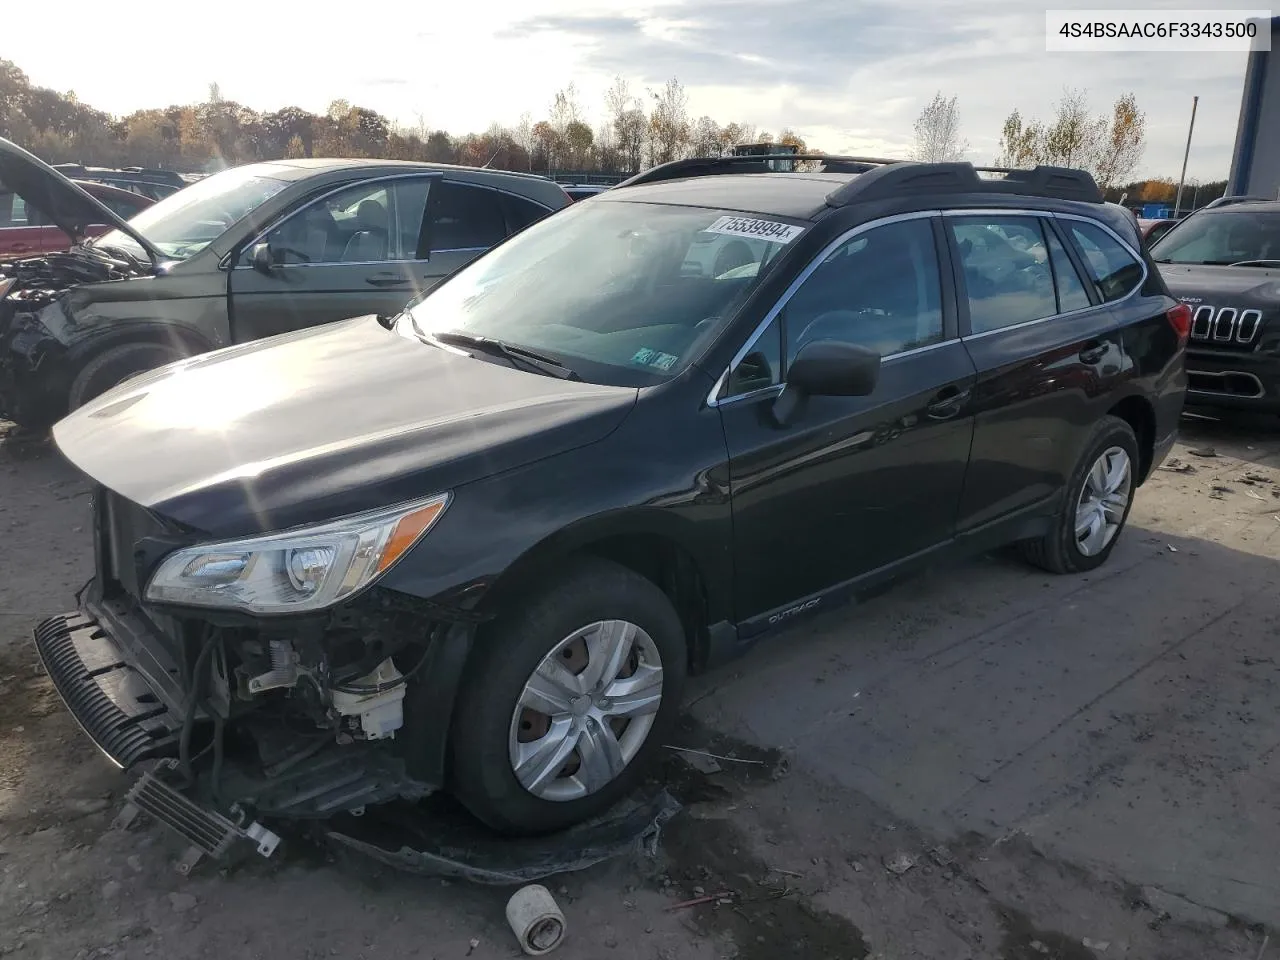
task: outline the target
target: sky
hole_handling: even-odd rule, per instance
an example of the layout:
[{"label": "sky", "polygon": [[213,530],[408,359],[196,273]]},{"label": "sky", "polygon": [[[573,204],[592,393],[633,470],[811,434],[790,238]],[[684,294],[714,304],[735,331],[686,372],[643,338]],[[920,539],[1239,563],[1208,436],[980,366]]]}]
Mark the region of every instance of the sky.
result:
[{"label": "sky", "polygon": [[[615,75],[624,76],[639,95],[675,76],[687,88],[690,114],[754,124],[763,129],[793,128],[811,145],[827,152],[904,157],[912,142],[912,123],[936,91],[957,98],[962,130],[975,163],[992,163],[1003,119],[1016,107],[1024,117],[1049,118],[1066,87],[1084,89],[1095,113],[1107,112],[1117,96],[1132,91],[1147,117],[1146,150],[1137,175],[1178,177],[1194,95],[1200,96],[1187,178],[1222,179],[1227,176],[1240,106],[1245,53],[1046,53],[1044,8],[1016,0],[804,0],[670,0],[634,5],[583,0],[475,0],[469,3],[422,4],[420,0],[368,0],[360,4],[231,1],[192,10],[185,24],[172,17],[120,16],[117,6],[96,0],[63,0],[57,18],[76,24],[76,30],[23,30],[20,43],[0,47],[36,84],[74,92],[81,100],[113,113],[204,100],[213,81],[224,97],[263,111],[293,104],[318,113],[339,97],[397,120],[462,133],[516,122],[523,112],[546,117],[555,92],[572,82],[592,126],[604,118],[603,95]],[[1128,9],[1104,0],[1056,0],[1054,8]],[[1175,0],[1159,6],[1170,10],[1197,6]]]}]

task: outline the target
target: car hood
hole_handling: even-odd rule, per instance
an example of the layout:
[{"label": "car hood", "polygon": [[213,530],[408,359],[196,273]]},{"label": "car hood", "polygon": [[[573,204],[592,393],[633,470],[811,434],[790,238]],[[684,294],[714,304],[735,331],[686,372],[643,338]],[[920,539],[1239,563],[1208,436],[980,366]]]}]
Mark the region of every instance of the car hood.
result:
[{"label": "car hood", "polygon": [[126,382],[57,423],[53,436],[62,453],[93,480],[162,516],[214,537],[237,536],[316,522],[426,496],[597,441],[617,427],[634,404],[639,391],[547,377],[424,343],[384,326],[374,317],[364,317],[226,349],[163,367]]},{"label": "car hood", "polygon": [[1202,303],[1216,306],[1255,307],[1263,309],[1280,305],[1280,268],[1160,264],[1159,269],[1172,294],[1195,308]]},{"label": "car hood", "polygon": [[146,239],[106,206],[72,181],[27,151],[6,139],[0,138],[0,189],[14,193],[46,215],[54,224],[76,242],[83,239],[89,226],[95,224],[105,224],[125,232],[145,249],[155,263],[161,256]]}]

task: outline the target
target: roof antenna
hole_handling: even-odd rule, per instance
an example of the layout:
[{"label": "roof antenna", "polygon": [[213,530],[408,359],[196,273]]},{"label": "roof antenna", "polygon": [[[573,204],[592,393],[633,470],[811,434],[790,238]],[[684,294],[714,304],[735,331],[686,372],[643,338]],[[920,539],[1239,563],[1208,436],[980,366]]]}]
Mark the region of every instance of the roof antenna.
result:
[{"label": "roof antenna", "polygon": [[488,169],[490,165],[496,158],[503,148],[500,146],[491,156],[486,162],[481,169]]}]

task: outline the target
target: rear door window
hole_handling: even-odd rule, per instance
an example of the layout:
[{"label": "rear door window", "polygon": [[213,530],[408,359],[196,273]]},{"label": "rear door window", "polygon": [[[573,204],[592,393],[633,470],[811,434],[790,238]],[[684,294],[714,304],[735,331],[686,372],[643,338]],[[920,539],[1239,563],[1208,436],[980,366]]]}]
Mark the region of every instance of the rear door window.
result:
[{"label": "rear door window", "polygon": [[1119,300],[1135,290],[1142,283],[1143,271],[1141,263],[1114,237],[1100,226],[1083,221],[1065,220],[1065,224],[1083,256],[1084,261],[1091,274],[1091,279],[1101,298],[1108,302]]},{"label": "rear door window", "polygon": [[968,305],[971,334],[980,334],[1051,316],[1058,312],[1058,300],[1050,258],[1040,220],[1034,217],[1002,216],[947,218],[961,266]]},{"label": "rear door window", "polygon": [[435,186],[428,206],[430,242],[432,252],[460,250],[482,250],[493,246],[505,239],[507,230],[499,193],[493,190],[443,180]]}]

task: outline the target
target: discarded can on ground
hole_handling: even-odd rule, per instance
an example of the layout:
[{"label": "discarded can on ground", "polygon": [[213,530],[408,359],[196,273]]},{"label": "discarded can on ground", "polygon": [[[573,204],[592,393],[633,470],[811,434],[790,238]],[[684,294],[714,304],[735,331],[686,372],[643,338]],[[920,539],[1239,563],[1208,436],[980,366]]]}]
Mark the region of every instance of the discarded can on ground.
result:
[{"label": "discarded can on ground", "polygon": [[522,948],[526,954],[534,956],[546,954],[558,947],[563,940],[566,928],[565,918],[548,890],[540,884],[530,884],[518,890],[510,899],[506,907],[506,917]]}]

